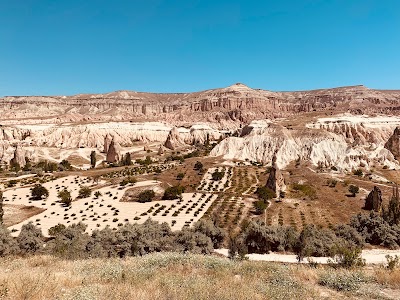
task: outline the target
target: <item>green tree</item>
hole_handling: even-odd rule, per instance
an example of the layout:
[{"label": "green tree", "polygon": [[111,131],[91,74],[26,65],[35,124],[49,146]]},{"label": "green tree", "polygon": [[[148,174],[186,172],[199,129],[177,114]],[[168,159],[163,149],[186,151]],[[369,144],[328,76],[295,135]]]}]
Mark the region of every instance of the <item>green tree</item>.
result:
[{"label": "green tree", "polygon": [[132,164],[131,155],[129,152],[125,154],[122,160],[122,165],[127,166],[133,165]]},{"label": "green tree", "polygon": [[155,192],[152,190],[144,190],[146,191],[142,191],[138,196],[138,202],[142,203],[151,202],[155,196]]},{"label": "green tree", "polygon": [[391,225],[396,225],[400,224],[400,202],[398,189],[397,185],[394,189],[393,194],[387,206],[387,208],[383,209],[382,215],[386,222],[387,222]]},{"label": "green tree", "polygon": [[219,171],[217,170],[213,172],[212,175],[212,180],[217,181],[221,180],[224,177],[225,173],[224,171]]},{"label": "green tree", "polygon": [[72,166],[68,160],[64,159],[60,162],[60,169],[65,170],[71,170],[72,168]]},{"label": "green tree", "polygon": [[258,187],[255,193],[258,197],[259,199],[264,201],[264,202],[268,200],[272,199],[276,197],[276,193],[267,187],[265,186],[261,186],[263,187]]},{"label": "green tree", "polygon": [[256,214],[260,215],[264,213],[265,209],[269,206],[268,205],[264,200],[259,200],[255,202],[254,201],[253,205],[255,209],[256,213]]},{"label": "green tree", "polygon": [[58,192],[58,198],[60,198],[60,202],[64,204],[66,206],[70,206],[72,201],[72,199],[70,191],[65,188],[64,189]]},{"label": "green tree", "polygon": [[31,222],[27,223],[29,224],[24,224],[22,227],[18,237],[17,238],[17,242],[19,246],[20,252],[22,255],[29,254],[33,254],[37,252],[43,248],[44,241],[44,237],[43,236],[40,228],[36,226]]},{"label": "green tree", "polygon": [[196,162],[194,166],[194,170],[201,171],[203,169],[203,165],[200,161],[196,161]]},{"label": "green tree", "polygon": [[348,189],[349,192],[351,193],[352,197],[356,197],[355,196],[359,191],[359,187],[355,185],[350,185]]},{"label": "green tree", "polygon": [[23,171],[31,171],[32,169],[32,165],[28,157],[25,157],[25,161],[26,161],[24,168],[23,166]]},{"label": "green tree", "polygon": [[31,195],[34,200],[40,200],[49,196],[49,192],[48,191],[45,187],[40,184],[36,184],[33,188],[31,192]]},{"label": "green tree", "polygon": [[162,198],[164,200],[172,200],[176,199],[180,196],[181,196],[184,191],[184,187],[180,186],[171,186],[173,187],[169,187],[166,189]]},{"label": "green tree", "polygon": [[90,197],[91,193],[92,192],[90,188],[86,186],[82,186],[79,190],[78,195],[79,198],[86,198]]},{"label": "green tree", "polygon": [[91,167],[94,168],[95,168],[97,159],[96,158],[96,153],[95,151],[91,151],[90,157]]}]

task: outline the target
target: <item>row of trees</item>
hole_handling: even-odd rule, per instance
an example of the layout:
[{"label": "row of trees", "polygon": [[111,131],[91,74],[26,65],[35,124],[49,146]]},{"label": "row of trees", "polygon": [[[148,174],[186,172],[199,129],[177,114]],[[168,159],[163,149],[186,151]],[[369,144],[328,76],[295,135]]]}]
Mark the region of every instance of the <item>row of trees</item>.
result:
[{"label": "row of trees", "polygon": [[86,232],[87,226],[82,223],[74,224],[67,227],[61,224],[52,227],[49,231],[51,238],[46,241],[42,234],[40,229],[31,223],[23,225],[18,238],[13,238],[5,227],[0,226],[0,256],[16,254],[23,255],[48,254],[70,259],[102,257],[116,257],[139,256],[154,252],[168,251],[210,254],[214,248],[220,248],[226,234],[209,220],[202,220],[198,222],[191,228],[185,228],[179,231],[172,232],[168,224],[148,220],[142,224],[126,224],[114,230],[109,227],[99,230],[94,230],[91,235]]}]

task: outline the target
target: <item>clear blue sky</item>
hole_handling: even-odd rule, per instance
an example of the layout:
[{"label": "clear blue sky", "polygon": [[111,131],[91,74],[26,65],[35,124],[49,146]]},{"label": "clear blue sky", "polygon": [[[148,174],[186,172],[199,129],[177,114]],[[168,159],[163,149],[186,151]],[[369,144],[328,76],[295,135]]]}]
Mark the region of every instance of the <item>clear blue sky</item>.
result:
[{"label": "clear blue sky", "polygon": [[299,90],[361,84],[372,88],[389,89],[400,89],[400,0],[290,0],[285,1],[249,0],[135,0],[128,1],[92,0],[0,0],[0,95],[30,95],[69,94],[129,90],[160,92],[175,92],[194,91],[230,85],[237,82],[241,82],[251,87],[273,90]]}]

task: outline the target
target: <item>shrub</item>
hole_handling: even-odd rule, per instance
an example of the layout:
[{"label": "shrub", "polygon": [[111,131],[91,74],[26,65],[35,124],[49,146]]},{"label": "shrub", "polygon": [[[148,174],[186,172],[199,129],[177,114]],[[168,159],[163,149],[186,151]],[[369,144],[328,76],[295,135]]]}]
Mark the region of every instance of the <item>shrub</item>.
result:
[{"label": "shrub", "polygon": [[27,254],[33,254],[39,251],[43,247],[44,239],[40,228],[36,227],[31,221],[30,223],[26,224],[23,225],[20,232],[18,238],[17,236],[17,241],[20,251],[20,253],[24,255]]},{"label": "shrub", "polygon": [[328,187],[334,188],[335,187],[336,187],[338,181],[335,179],[328,179],[327,182]]},{"label": "shrub", "polygon": [[328,229],[322,229],[318,228],[314,225],[308,223],[303,229],[300,235],[295,251],[300,262],[303,258],[311,256],[330,256],[334,254],[334,249],[338,243],[338,239],[334,233],[334,232]]},{"label": "shrub", "polygon": [[144,190],[146,191],[142,191],[138,196],[138,202],[142,203],[151,202],[155,196],[155,192],[152,190]]},{"label": "shrub", "polygon": [[176,179],[178,180],[182,180],[184,178],[185,174],[183,173],[178,173]]},{"label": "shrub", "polygon": [[90,197],[91,193],[92,192],[90,188],[86,186],[82,186],[79,190],[78,194],[78,198],[86,198]]},{"label": "shrub", "polygon": [[211,220],[207,219],[203,220],[200,220],[195,223],[193,227],[193,228],[195,232],[199,232],[205,235],[211,239],[214,248],[220,248],[222,245],[226,234],[225,233],[222,229],[216,226]]},{"label": "shrub", "polygon": [[60,165],[60,169],[63,170],[72,170],[72,166],[68,160],[65,159],[61,161],[59,165]]},{"label": "shrub", "polygon": [[65,188],[63,190],[58,192],[58,198],[60,198],[60,202],[64,204],[66,206],[70,206],[72,201],[72,199],[70,191]]},{"label": "shrub", "polygon": [[316,193],[315,189],[311,186],[310,185],[294,183],[292,186],[292,188],[293,190],[298,191],[302,193],[306,196],[310,198],[310,199],[314,199],[316,197]]},{"label": "shrub", "polygon": [[94,194],[95,197],[98,198],[103,195],[102,194],[100,191],[96,191]]},{"label": "shrub", "polygon": [[269,251],[279,251],[290,250],[294,249],[295,245],[297,241],[297,235],[293,229],[288,227],[278,226],[266,226],[262,223],[258,221],[257,222],[251,221],[246,227],[242,233],[241,239],[242,238],[247,248],[249,253],[269,253]]},{"label": "shrub", "polygon": [[194,170],[201,171],[203,169],[203,165],[200,161],[196,161],[196,162],[194,166]]},{"label": "shrub", "polygon": [[267,203],[263,200],[259,200],[255,202],[253,202],[253,205],[255,209],[256,214],[260,215],[264,213],[265,209],[268,207],[268,203]]},{"label": "shrub", "polygon": [[173,187],[169,187],[166,189],[162,198],[164,200],[170,200],[177,199],[184,191],[184,187],[180,186],[171,186]]},{"label": "shrub", "polygon": [[262,187],[258,187],[255,193],[258,197],[260,199],[265,201],[271,199],[275,198],[276,197],[276,193],[272,190],[267,187],[263,186]]},{"label": "shrub", "polygon": [[319,284],[338,291],[345,291],[349,292],[358,290],[361,284],[368,281],[365,275],[361,274],[363,273],[346,271],[344,272],[326,272],[321,275],[318,281]]},{"label": "shrub", "polygon": [[362,252],[361,248],[356,247],[352,247],[340,246],[334,248],[334,255],[332,255],[332,260],[328,260],[328,262],[332,265],[347,268],[361,267],[365,266],[365,260],[361,258],[361,254]]},{"label": "shrub", "polygon": [[48,191],[45,187],[40,184],[36,184],[33,188],[31,192],[32,198],[35,200],[40,200],[49,196],[49,192]]},{"label": "shrub", "polygon": [[372,211],[369,215],[359,214],[351,218],[350,222],[350,226],[356,229],[363,237],[367,243],[374,245],[378,245],[388,247],[392,249],[398,248],[400,244],[400,228],[397,226],[392,226],[376,213]]},{"label": "shrub", "polygon": [[353,173],[355,175],[361,177],[363,176],[363,171],[360,169],[356,169],[358,170],[354,170]]},{"label": "shrub", "polygon": [[15,254],[19,251],[18,246],[16,242],[13,237],[12,237],[10,232],[7,228],[2,225],[0,225],[0,256],[5,256]]},{"label": "shrub", "polygon": [[222,171],[215,170],[212,174],[212,180],[217,181],[221,180],[224,177],[225,173],[226,172]]},{"label": "shrub", "polygon": [[394,256],[394,257],[388,254],[388,255],[385,256],[387,262],[387,266],[386,266],[388,270],[393,271],[400,265],[400,257],[397,255]]},{"label": "shrub", "polygon": [[359,187],[355,185],[350,185],[348,189],[349,192],[351,193],[352,197],[355,197],[356,193],[360,192],[359,191]]}]

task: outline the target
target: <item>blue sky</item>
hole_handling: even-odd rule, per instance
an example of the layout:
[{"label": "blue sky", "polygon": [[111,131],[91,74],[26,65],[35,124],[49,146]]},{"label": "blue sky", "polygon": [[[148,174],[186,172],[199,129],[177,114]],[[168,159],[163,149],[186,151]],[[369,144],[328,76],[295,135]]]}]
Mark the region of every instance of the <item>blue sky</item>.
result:
[{"label": "blue sky", "polygon": [[0,95],[45,95],[105,92],[122,89],[157,92],[187,92],[227,86],[239,81],[251,87],[272,90],[300,90],[360,84],[379,89],[400,89],[400,0],[294,0],[290,1],[244,0],[133,0],[129,1],[93,0],[1,0],[0,5]]}]

